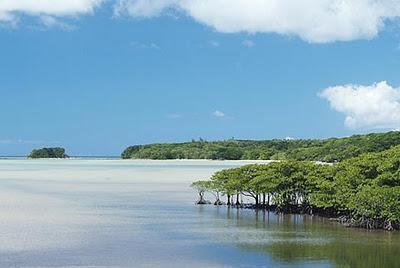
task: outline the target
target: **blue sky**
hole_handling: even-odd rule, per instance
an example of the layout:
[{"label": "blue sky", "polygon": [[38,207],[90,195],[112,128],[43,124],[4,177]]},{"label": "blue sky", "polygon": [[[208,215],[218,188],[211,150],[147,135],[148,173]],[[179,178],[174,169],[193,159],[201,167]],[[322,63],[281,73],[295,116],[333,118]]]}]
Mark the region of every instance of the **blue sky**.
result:
[{"label": "blue sky", "polygon": [[376,32],[363,31],[364,24],[342,37],[343,30],[335,34],[335,22],[326,22],[332,27],[317,35],[308,28],[283,30],[265,22],[258,25],[249,24],[248,28],[235,28],[235,14],[220,23],[208,16],[220,17],[224,14],[207,14],[206,19],[191,14],[198,14],[188,7],[159,6],[155,0],[153,6],[140,7],[141,1],[83,1],[86,9],[61,12],[41,7],[31,10],[32,6],[0,7],[0,155],[24,155],[33,148],[47,146],[64,146],[71,155],[118,155],[127,145],[158,142],[179,142],[201,137],[212,141],[234,137],[239,139],[304,138],[321,138],[395,129],[400,127],[399,89],[400,81],[400,30],[396,13],[386,20],[384,14]]}]

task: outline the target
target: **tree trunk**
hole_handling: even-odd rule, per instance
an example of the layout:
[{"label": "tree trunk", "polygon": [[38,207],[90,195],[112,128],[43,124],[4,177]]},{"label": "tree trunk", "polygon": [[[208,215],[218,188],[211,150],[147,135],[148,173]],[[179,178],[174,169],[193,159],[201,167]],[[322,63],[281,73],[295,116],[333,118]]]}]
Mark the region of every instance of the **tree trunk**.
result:
[{"label": "tree trunk", "polygon": [[227,205],[230,206],[231,204],[230,196],[231,195],[227,194]]},{"label": "tree trunk", "polygon": [[200,191],[198,192],[199,194],[199,202],[198,200],[197,204],[205,204],[207,203],[205,199],[204,198],[204,191]]},{"label": "tree trunk", "polygon": [[223,204],[220,200],[220,196],[218,190],[216,193],[216,200],[214,204],[215,205],[222,205]]},{"label": "tree trunk", "polygon": [[239,206],[240,206],[239,196],[240,194],[239,193],[237,194],[236,205]]},{"label": "tree trunk", "polygon": [[263,205],[267,204],[266,203],[266,195],[267,194],[263,193]]}]

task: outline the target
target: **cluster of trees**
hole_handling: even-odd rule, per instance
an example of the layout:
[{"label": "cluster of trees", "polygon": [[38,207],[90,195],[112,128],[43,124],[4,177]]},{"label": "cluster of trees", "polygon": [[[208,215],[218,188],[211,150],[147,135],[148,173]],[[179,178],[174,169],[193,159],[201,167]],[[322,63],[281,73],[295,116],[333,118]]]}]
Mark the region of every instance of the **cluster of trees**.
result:
[{"label": "cluster of trees", "polygon": [[54,148],[50,148],[34,149],[28,156],[28,158],[68,158],[68,156],[65,152],[65,148],[55,147]]},{"label": "cluster of trees", "polygon": [[210,180],[193,182],[192,186],[199,191],[199,203],[208,203],[204,198],[204,192],[212,193],[215,197],[215,204],[222,204],[221,196],[225,196],[228,205],[243,206],[241,200],[243,196],[249,197],[254,201],[250,207],[272,209],[283,212],[309,213],[341,218],[345,224],[368,228],[382,228],[391,230],[400,228],[400,145],[384,151],[375,153],[368,153],[333,164],[320,164],[309,161],[288,160],[273,162],[269,164],[254,164],[223,170],[215,173]]},{"label": "cluster of trees", "polygon": [[240,140],[230,139],[232,140],[210,142],[205,140],[193,141],[184,143],[162,144],[138,145],[127,147],[121,155],[123,159],[204,159],[227,160],[304,160],[330,162],[336,162],[363,154],[369,152],[379,152],[390,148],[395,145],[400,145],[400,132],[393,131],[386,133],[376,133],[365,135],[356,135],[344,138],[332,138],[324,140],[270,140],[262,141]]}]

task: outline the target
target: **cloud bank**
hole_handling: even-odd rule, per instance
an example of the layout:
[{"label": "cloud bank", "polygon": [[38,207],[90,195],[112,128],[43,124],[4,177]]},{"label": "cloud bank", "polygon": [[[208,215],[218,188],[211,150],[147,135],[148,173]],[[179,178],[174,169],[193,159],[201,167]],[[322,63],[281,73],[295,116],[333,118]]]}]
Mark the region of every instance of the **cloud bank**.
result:
[{"label": "cloud bank", "polygon": [[297,36],[309,42],[322,43],[337,41],[348,41],[358,39],[370,39],[376,36],[388,20],[394,20],[400,16],[400,1],[396,0],[304,0],[300,1],[292,0],[118,0],[115,6],[115,15],[128,15],[139,18],[149,18],[173,12],[183,13],[203,24],[211,27],[220,32],[227,33],[245,32],[250,33],[274,33]]},{"label": "cloud bank", "polygon": [[93,13],[95,8],[101,4],[104,0],[56,0],[58,1],[50,0],[0,0],[0,21],[7,22],[13,22],[17,21],[20,14],[28,15],[33,16],[53,16],[57,17],[66,16],[76,16],[85,14],[89,14]]},{"label": "cloud bank", "polygon": [[[370,39],[376,36],[388,21],[398,19],[400,15],[400,0],[394,0],[261,0],[108,0],[114,8],[114,13],[116,17],[126,15],[138,18],[149,18],[167,14],[183,14],[222,33],[274,33],[291,36],[297,36],[309,42],[320,43],[339,41],[347,41],[359,39]],[[7,22],[16,23],[21,15],[40,16],[46,15],[55,17],[84,15],[93,13],[95,8],[108,1],[104,0],[0,0],[0,22]]]},{"label": "cloud bank", "polygon": [[324,90],[320,93],[320,97],[327,100],[335,111],[346,114],[345,125],[350,128],[385,129],[400,129],[400,88],[395,88],[389,85],[386,81],[383,81],[369,86],[355,85],[348,85],[331,87]]}]

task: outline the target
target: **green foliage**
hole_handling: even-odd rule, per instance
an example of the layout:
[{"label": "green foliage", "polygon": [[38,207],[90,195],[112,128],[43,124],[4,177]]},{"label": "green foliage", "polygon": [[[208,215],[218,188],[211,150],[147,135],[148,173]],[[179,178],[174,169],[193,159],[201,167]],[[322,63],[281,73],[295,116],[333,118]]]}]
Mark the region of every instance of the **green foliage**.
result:
[{"label": "green foliage", "polygon": [[211,190],[214,188],[212,181],[208,181],[201,180],[197,181],[196,181],[191,184],[191,187],[199,191],[200,193],[201,191],[203,192]]},{"label": "green foliage", "polygon": [[68,158],[68,155],[65,154],[65,148],[55,147],[54,148],[50,148],[34,149],[28,156],[28,158]]},{"label": "green foliage", "polygon": [[[399,228],[400,224],[400,145],[387,150],[374,153],[366,153],[356,157],[348,159],[336,164],[322,164],[308,161],[288,160],[273,162],[269,164],[256,164],[246,165],[239,168],[226,169],[215,173],[205,187],[207,191],[217,191],[229,195],[238,194],[253,197],[258,205],[260,195],[267,195],[271,197],[272,204],[278,208],[283,208],[291,206],[300,207],[321,211],[328,211],[336,216],[341,214],[352,216],[355,220],[362,219],[372,220],[376,223],[385,223],[388,228]],[[377,224],[373,226],[384,226]]]},{"label": "green foliage", "polygon": [[262,141],[240,140],[232,140],[209,142],[201,139],[198,141],[193,140],[185,143],[161,144],[138,145],[127,147],[121,155],[125,159],[135,158],[138,159],[205,159],[228,160],[251,159],[256,160],[260,159],[265,160],[269,159],[274,160],[297,160],[301,161],[306,160],[312,161],[337,162],[347,159],[369,152],[379,152],[400,144],[400,132],[392,131],[393,132],[375,134],[361,135],[356,135],[344,138],[334,138],[323,140],[268,140]]},{"label": "green foliage", "polygon": [[352,198],[349,207],[357,218],[364,218],[383,219],[388,220],[395,221],[400,219],[400,186],[393,187],[383,186],[384,187],[374,186],[363,186]]},{"label": "green foliage", "polygon": [[[348,215],[356,219],[372,219],[385,222],[389,221],[400,227],[400,132],[393,131],[388,133],[361,135],[357,135],[345,138],[333,138],[325,140],[274,140],[264,141],[232,140],[212,142],[202,140],[185,143],[140,145],[128,147],[122,154],[122,158],[173,159],[267,159],[280,160],[267,165],[248,165],[216,172],[209,181],[200,181],[192,184],[200,193],[211,192],[219,198],[220,193],[229,197],[235,195],[244,195],[254,198],[256,205],[260,202],[261,196],[268,196],[269,203],[279,208],[294,206],[302,206],[312,210],[325,211],[335,215]],[[330,162],[334,164],[318,164],[312,161]]]}]

